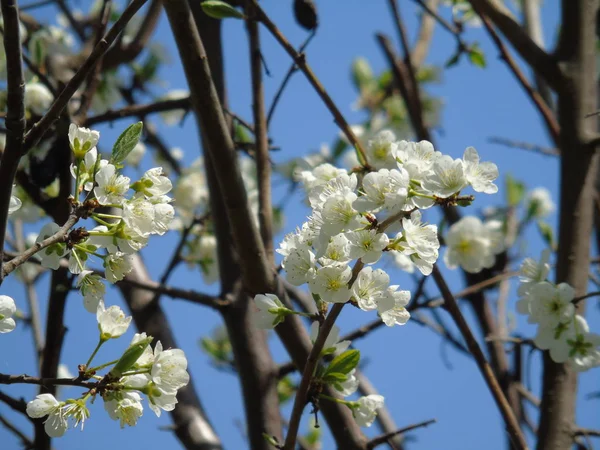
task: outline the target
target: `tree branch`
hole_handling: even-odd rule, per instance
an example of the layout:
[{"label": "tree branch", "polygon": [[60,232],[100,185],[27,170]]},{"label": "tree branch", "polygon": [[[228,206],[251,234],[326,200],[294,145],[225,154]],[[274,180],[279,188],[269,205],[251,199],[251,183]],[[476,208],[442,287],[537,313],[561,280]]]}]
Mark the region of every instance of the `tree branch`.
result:
[{"label": "tree branch", "polygon": [[28,261],[33,256],[40,251],[54,244],[61,242],[66,242],[70,230],[78,221],[81,213],[77,212],[70,215],[68,219],[60,229],[53,235],[41,241],[34,244],[29,248],[5,264],[2,269],[2,279],[12,272],[17,268]]},{"label": "tree branch", "polygon": [[339,110],[306,61],[305,55],[298,53],[276,26],[259,6],[256,0],[250,0],[255,7],[256,19],[263,24],[280,44],[304,74],[332,114],[337,124],[350,142],[360,155],[365,165],[368,165],[365,151],[362,145]]},{"label": "tree branch", "polygon": [[[188,385],[178,391],[177,396],[178,402],[177,406],[170,414],[173,421],[175,434],[187,450],[222,450],[222,445],[206,414],[192,382],[194,378],[190,377],[190,381]],[[130,310],[138,331],[145,332],[161,342],[164,348],[177,348],[178,346],[166,316],[159,303],[152,301],[154,294],[150,291],[119,283],[119,287]],[[151,280],[140,256],[135,255],[133,261],[133,269],[127,277],[141,284],[150,284]]]},{"label": "tree branch", "polygon": [[462,313],[459,308],[455,298],[449,289],[441,273],[436,265],[434,265],[432,274],[437,285],[444,299],[444,307],[450,314],[460,331],[470,351],[474,357],[481,373],[493,396],[507,427],[507,431],[511,439],[512,444],[519,450],[524,450],[528,448],[518,422],[493,372]]},{"label": "tree branch", "polygon": [[373,449],[380,445],[385,443],[391,438],[395,436],[400,435],[413,430],[420,428],[426,427],[438,421],[435,419],[431,419],[429,420],[413,424],[399,429],[390,433],[387,433],[372,439],[367,445],[367,449]]},{"label": "tree branch", "polygon": [[23,144],[24,153],[37,144],[44,135],[58,118],[76,91],[88,76],[105,53],[135,14],[147,0],[132,0],[105,36],[100,40],[86,60],[67,84],[45,114],[29,131],[25,136]]},{"label": "tree branch", "polygon": [[[250,61],[252,85],[252,102],[255,142],[256,164],[257,171],[259,206],[258,216],[261,235],[267,259],[272,266],[274,262],[273,219],[271,188],[271,165],[269,153],[269,143],[267,131],[267,122],[265,110],[263,81],[262,76],[263,65],[261,53],[259,27],[257,22],[251,19],[247,19],[246,24],[249,40]],[[246,5],[247,16],[251,17],[253,12],[253,6],[251,1],[247,0]]]},{"label": "tree branch", "polygon": [[145,116],[150,114],[181,109],[185,110],[190,108],[190,100],[188,96],[187,98],[163,100],[147,104],[133,104],[117,110],[110,110],[98,115],[90,117],[85,121],[85,126],[91,126],[105,122],[111,122],[115,120],[131,117],[138,117],[143,120]]},{"label": "tree branch", "polygon": [[[6,56],[7,84],[7,97],[6,102],[7,112],[5,120],[5,125],[7,130],[5,147],[0,164],[0,255],[3,254],[5,237],[8,219],[8,213],[14,180],[17,172],[19,161],[23,153],[23,138],[25,130],[24,86],[25,86],[22,62],[19,14],[17,0],[2,0],[1,5],[4,28],[4,48]],[[3,258],[0,258],[0,268],[2,268]]]},{"label": "tree branch", "polygon": [[564,87],[563,83],[564,81],[563,74],[553,56],[549,55],[534,42],[520,25],[504,11],[499,8],[489,0],[468,0],[474,10],[480,15],[487,16],[509,41],[519,54],[531,67],[539,75],[544,78],[547,82],[554,90],[559,91]]},{"label": "tree branch", "polygon": [[507,65],[538,110],[555,145],[559,142],[560,128],[552,110],[545,101],[539,92],[530,85],[527,79],[514,60],[506,48],[504,44],[494,29],[486,15],[480,14],[480,17],[488,33],[492,39],[500,53],[501,57]]}]

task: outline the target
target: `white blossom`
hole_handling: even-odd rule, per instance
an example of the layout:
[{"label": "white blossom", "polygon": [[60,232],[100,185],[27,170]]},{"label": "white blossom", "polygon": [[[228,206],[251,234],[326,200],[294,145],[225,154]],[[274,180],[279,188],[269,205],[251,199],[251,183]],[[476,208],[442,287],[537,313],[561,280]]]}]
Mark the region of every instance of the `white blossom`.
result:
[{"label": "white blossom", "polygon": [[254,301],[256,308],[253,314],[253,321],[256,327],[260,329],[272,329],[277,325],[282,322],[285,316],[286,315],[281,313],[288,311],[277,296],[273,294],[259,294],[254,297]]},{"label": "white blossom", "polygon": [[337,303],[344,303],[349,300],[350,294],[347,284],[350,280],[352,272],[349,266],[326,266],[318,269],[314,278],[309,281],[310,290],[314,294],[318,294],[323,301]]},{"label": "white blossom", "polygon": [[315,276],[316,268],[315,257],[313,253],[306,248],[298,248],[290,253],[283,261],[282,266],[287,274],[286,278],[293,286],[299,286],[310,281]]},{"label": "white blossom", "polygon": [[361,258],[364,264],[372,264],[376,262],[381,258],[383,250],[388,246],[389,239],[386,233],[377,233],[376,230],[371,229],[369,230],[362,230],[346,233],[346,236],[349,242],[349,255],[351,259],[356,259]]},{"label": "white blossom", "polygon": [[377,416],[377,410],[384,406],[384,397],[380,395],[374,395],[374,394],[359,398],[357,402],[355,402],[355,406],[352,410],[354,418],[359,426],[370,427]]},{"label": "white blossom", "polygon": [[498,178],[498,170],[496,165],[490,162],[480,162],[478,153],[474,147],[468,147],[465,151],[463,157],[463,161],[466,178],[476,192],[480,192],[488,194],[493,194],[497,192],[499,188],[492,182]]},{"label": "white blossom", "polygon": [[139,183],[142,185],[141,191],[148,197],[161,196],[166,194],[172,190],[172,184],[169,178],[164,175],[162,167],[157,167],[147,170],[141,178]]},{"label": "white blossom", "polygon": [[341,233],[332,237],[325,248],[324,252],[319,259],[322,265],[347,264],[351,259],[349,252],[349,241],[345,234]]},{"label": "white blossom", "polygon": [[600,366],[600,335],[590,332],[588,324],[582,316],[577,315],[575,318],[574,330],[575,328],[575,337],[572,339],[565,339],[569,349],[569,363],[576,371],[580,372],[588,370],[594,367]]},{"label": "white blossom", "polygon": [[390,170],[386,169],[381,169],[376,172],[371,172],[364,176],[362,187],[364,195],[357,198],[353,205],[359,212],[377,212],[385,208],[392,214],[403,209],[406,203],[408,193],[409,179],[408,172],[402,168]]},{"label": "white blossom", "polygon": [[436,225],[429,225],[421,221],[422,216],[420,211],[414,211],[409,218],[402,218],[403,231],[403,235],[406,245],[403,253],[407,255],[416,254],[419,258],[432,264],[438,259],[438,251],[440,246],[437,234],[438,230]]},{"label": "white blossom", "polygon": [[125,425],[132,426],[136,426],[138,419],[143,415],[143,407],[141,401],[141,397],[137,392],[124,390],[106,398],[104,398],[104,407],[111,419],[120,421],[120,427],[123,429]]},{"label": "white blossom", "polygon": [[[40,257],[42,266],[56,271],[60,265],[60,260],[68,253],[68,249],[64,243],[57,243],[47,247],[35,254]],[[43,226],[35,242],[39,243],[60,231],[60,227],[54,222],[50,222]]]},{"label": "white blossom", "polygon": [[187,385],[189,381],[189,375],[187,371],[187,360],[184,353],[181,349],[172,349],[164,350],[160,341],[158,341],[154,350],[154,361],[150,373],[152,381],[163,393],[170,394],[174,394],[179,389]]},{"label": "white blossom", "polygon": [[125,316],[124,312],[116,305],[111,306],[107,309],[105,309],[104,304],[100,302],[96,315],[102,340],[114,339],[119,337],[126,332],[132,319],[131,317]]},{"label": "white blossom", "polygon": [[303,184],[307,193],[310,193],[313,188],[326,184],[331,180],[334,179],[343,174],[347,174],[346,169],[338,168],[328,163],[324,163],[311,170],[307,170],[300,172],[299,179]]},{"label": "white blossom", "polygon": [[453,160],[450,156],[444,155],[436,159],[432,167],[432,172],[422,183],[424,189],[431,192],[434,196],[445,198],[449,197],[461,191],[468,183],[462,159],[457,159]]},{"label": "white blossom", "polygon": [[328,236],[332,236],[346,230],[352,230],[360,227],[361,223],[359,213],[353,206],[354,201],[358,198],[354,192],[347,192],[349,193],[334,195],[328,198],[324,204],[321,214],[323,222],[322,229]]},{"label": "white blossom", "polygon": [[387,168],[390,169],[396,167],[396,161],[394,156],[397,150],[396,137],[390,130],[383,130],[368,141],[366,152],[367,159],[370,165],[377,169]]},{"label": "white blossom", "polygon": [[78,275],[77,282],[77,287],[80,289],[83,296],[84,306],[87,311],[95,314],[97,312],[99,303],[103,300],[106,289],[101,277],[90,270],[84,270]]},{"label": "white blossom", "polygon": [[0,295],[0,333],[7,333],[14,330],[16,326],[15,320],[11,317],[16,313],[16,306],[14,301],[11,297],[4,295]]},{"label": "white blossom", "polygon": [[110,253],[104,258],[104,263],[106,279],[113,284],[123,279],[133,268],[131,256],[120,252]]},{"label": "white blossom", "polygon": [[550,249],[545,249],[542,253],[539,262],[531,258],[526,258],[522,263],[520,269],[520,274],[519,278],[520,284],[517,291],[519,296],[526,295],[535,284],[545,281],[548,276],[550,269],[549,259],[550,259]]},{"label": "white blossom", "polygon": [[489,235],[489,231],[484,225],[479,218],[472,216],[466,216],[451,226],[446,237],[447,250],[444,256],[444,260],[449,269],[455,268],[460,265],[465,271],[472,273],[477,273],[483,269],[492,267],[495,261],[494,247]]},{"label": "white blossom", "polygon": [[123,219],[127,225],[133,231],[141,236],[147,237],[154,231],[155,227],[154,223],[155,217],[155,206],[141,195],[136,195],[130,200],[125,201],[123,204]]},{"label": "white blossom", "polygon": [[28,403],[26,410],[28,416],[35,419],[47,416],[44,427],[47,434],[51,437],[60,437],[64,435],[68,427],[67,421],[63,411],[64,402],[60,402],[51,394],[41,394],[36,396],[36,398]]},{"label": "white blossom", "polygon": [[71,123],[69,128],[68,137],[71,149],[75,155],[76,159],[80,159],[81,158],[90,151],[95,148],[99,140],[100,135],[98,131],[87,129],[89,128],[79,127],[75,124]]},{"label": "white blossom", "polygon": [[547,324],[553,326],[566,322],[572,319],[575,312],[575,308],[572,302],[575,292],[573,288],[564,282],[556,286],[548,282],[541,282],[532,287],[529,293],[529,314],[530,312],[529,321],[533,323]]},{"label": "white blossom", "polygon": [[125,195],[130,187],[130,180],[128,177],[118,174],[114,165],[110,164],[106,164],[105,166],[100,168],[96,174],[95,179],[98,185],[94,188],[94,192],[99,203],[104,205],[109,204],[122,204]]},{"label": "white blossom", "polygon": [[28,109],[36,115],[41,116],[49,109],[54,99],[53,95],[45,85],[39,82],[30,82],[25,84],[24,99],[25,108]]},{"label": "white blossom", "polygon": [[370,267],[366,267],[361,270],[352,286],[352,293],[360,308],[365,311],[373,310],[377,308],[379,299],[384,296],[389,285],[390,279],[388,274],[381,269],[374,270]]},{"label": "white blossom", "polygon": [[426,175],[430,173],[432,167],[435,161],[441,157],[441,153],[435,150],[431,143],[425,140],[418,142],[399,141],[395,156],[399,163],[409,174],[411,179],[422,181]]},{"label": "white blossom", "polygon": [[355,375],[356,369],[354,369],[347,374],[347,380],[339,383],[339,387],[342,387],[341,391],[336,385],[336,390],[344,397],[350,396],[358,389],[359,381]]},{"label": "white blossom", "polygon": [[406,307],[410,301],[411,295],[410,291],[402,290],[398,291],[398,286],[390,286],[378,300],[377,309],[382,320],[387,326],[404,325],[410,318],[410,314],[407,310]]},{"label": "white blossom", "polygon": [[[328,354],[339,354],[345,351],[349,346],[351,342],[347,340],[339,341],[340,337],[339,335],[340,329],[335,325],[333,325],[325,341],[322,352]],[[315,321],[316,322],[312,322],[310,330],[310,338],[314,345],[315,341],[316,342],[320,328],[319,323]]]},{"label": "white blossom", "polygon": [[527,208],[529,217],[538,219],[546,217],[555,210],[555,205],[552,199],[550,192],[546,189],[542,187],[539,187],[532,190],[527,196]]}]

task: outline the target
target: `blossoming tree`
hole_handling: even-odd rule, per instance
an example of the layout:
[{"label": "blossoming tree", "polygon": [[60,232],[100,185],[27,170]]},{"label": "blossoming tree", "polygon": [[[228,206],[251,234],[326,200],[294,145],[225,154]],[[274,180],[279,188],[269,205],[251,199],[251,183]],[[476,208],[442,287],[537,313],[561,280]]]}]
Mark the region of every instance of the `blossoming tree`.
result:
[{"label": "blossoming tree", "polygon": [[[11,363],[0,377],[0,385],[35,384],[39,392],[24,400],[8,389],[0,388],[0,403],[30,420],[34,431],[22,430],[0,409],[0,422],[27,448],[60,448],[59,437],[103,412],[123,427],[137,426],[147,407],[157,415],[169,411],[177,438],[186,449],[222,449],[222,442],[200,400],[205,382],[196,391],[188,370],[188,358],[178,345],[161,296],[183,299],[220,313],[223,325],[211,335],[204,333],[200,345],[216,368],[238,374],[244,404],[247,447],[254,449],[318,449],[321,444],[320,422],[324,422],[339,449],[406,448],[405,433],[435,423],[433,419],[398,428],[389,411],[385,392],[378,393],[363,372],[364,359],[353,341],[381,328],[402,347],[402,326],[413,321],[431,329],[457,349],[472,358],[503,421],[508,448],[541,449],[592,448],[588,440],[600,432],[579,426],[575,418],[578,374],[600,366],[600,337],[586,321],[585,304],[599,293],[590,288],[590,242],[597,202],[596,62],[595,58],[597,1],[561,2],[562,21],[556,52],[544,51],[538,0],[523,0],[518,8],[493,0],[414,1],[421,14],[419,40],[411,47],[397,1],[388,1],[404,54],[400,58],[385,34],[376,36],[390,68],[376,76],[365,59],[357,59],[351,70],[367,120],[351,126],[310,66],[304,51],[320,25],[313,0],[295,0],[290,11],[310,35],[298,51],[256,0],[235,1],[133,0],[124,5],[102,0],[84,14],[56,1],[60,15],[49,24],[37,8],[55,8],[44,1],[20,6],[16,0],[2,0],[3,149],[0,164],[0,281],[13,276],[26,286],[26,297],[0,295],[0,349],[4,335],[29,325],[34,339],[37,374],[29,375]],[[506,177],[504,206],[477,211],[475,205],[485,196],[498,194],[499,168],[466,142],[462,152],[438,148],[432,134],[441,104],[425,90],[434,75],[423,63],[436,25],[450,33],[458,45],[446,68],[467,60],[474,66],[486,66],[486,54],[469,36],[470,26],[482,27],[539,114],[555,148],[540,150],[560,158],[561,171],[558,240],[544,219],[555,207],[547,190],[538,187],[526,194],[522,182]],[[269,122],[291,75],[301,71],[340,128],[332,149],[272,164]],[[253,118],[250,124],[228,109],[221,24],[224,20],[242,22],[247,30]],[[153,89],[164,55],[149,42],[164,9],[189,88],[155,95]],[[65,334],[67,297],[79,295],[69,308],[79,308],[93,341],[73,375],[60,363]],[[166,126],[176,126],[192,115],[202,143],[202,156],[186,166],[180,149],[169,147],[150,116],[158,112]],[[291,66],[267,113],[264,91],[266,65],[259,36],[267,32],[290,57]],[[282,178],[290,194],[298,190],[309,211],[306,219],[278,241],[284,207],[274,206],[272,178]],[[143,255],[169,233],[179,239],[157,282],[150,277]],[[523,347],[543,354],[540,401],[524,382]],[[535,221],[547,247],[540,256],[521,254],[524,229]],[[349,309],[377,318],[356,330],[341,336],[339,317]],[[514,293],[516,311],[536,328],[528,338],[508,322],[508,300]],[[203,279],[183,288],[168,282],[182,261]],[[276,364],[266,330],[273,329],[289,357],[289,363]],[[449,288],[446,269],[461,271],[466,287],[456,294]],[[113,144],[105,139],[109,123],[128,119]],[[49,272],[50,295],[38,302],[39,280]],[[132,323],[138,329],[120,351],[114,342],[130,331]],[[539,424],[532,424],[525,399],[539,408]],[[121,292],[127,311],[112,302],[112,285]],[[440,295],[429,298],[424,285],[431,277]],[[220,282],[219,294],[207,294],[198,287]],[[533,74],[529,78],[511,54],[514,49]],[[315,417],[305,436],[300,428],[309,411]],[[147,146],[153,149],[154,164],[147,168]],[[381,431],[375,438],[363,431],[374,425]],[[513,293],[509,284],[517,276],[519,288]],[[39,304],[47,313],[44,327]]]}]

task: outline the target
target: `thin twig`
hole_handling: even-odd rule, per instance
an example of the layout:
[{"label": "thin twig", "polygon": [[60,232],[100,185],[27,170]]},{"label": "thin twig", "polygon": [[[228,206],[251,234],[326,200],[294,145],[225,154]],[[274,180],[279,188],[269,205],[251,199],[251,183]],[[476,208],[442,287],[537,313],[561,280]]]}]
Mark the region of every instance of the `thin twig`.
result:
[{"label": "thin twig", "polygon": [[413,424],[399,429],[393,432],[384,434],[376,437],[371,440],[367,443],[367,449],[371,450],[382,444],[386,443],[389,439],[398,435],[420,428],[426,427],[437,422],[436,418]]},{"label": "thin twig", "polygon": [[135,104],[127,106],[117,110],[110,110],[98,115],[90,117],[85,121],[86,126],[91,126],[100,123],[107,122],[111,122],[115,120],[136,116],[142,119],[149,114],[167,111],[182,109],[186,110],[190,108],[190,104],[189,97],[184,97],[186,98],[162,100],[153,103],[145,104]]},{"label": "thin twig", "polygon": [[190,301],[190,302],[210,307],[216,309],[226,306],[230,303],[228,300],[218,298],[212,295],[201,293],[193,290],[189,290],[171,287],[159,284],[155,282],[143,282],[125,277],[125,278],[117,283],[133,287],[139,289],[145,290],[177,299],[182,299]]},{"label": "thin twig", "polygon": [[544,100],[538,91],[533,88],[511,55],[495,30],[489,19],[478,6],[476,2],[472,2],[473,7],[480,17],[485,27],[500,53],[501,57],[505,62],[518,81],[521,86],[529,96],[541,115],[543,119],[555,145],[559,145],[560,127],[552,110]]},{"label": "thin twig", "polygon": [[[267,126],[269,125],[272,119],[277,106],[281,98],[284,91],[287,86],[293,75],[298,69],[298,67],[295,62],[293,62],[287,72],[281,84],[275,94],[267,115]],[[311,32],[306,39],[299,48],[297,52],[302,55],[313,38],[316,34],[316,28],[311,31]]]},{"label": "thin twig", "polygon": [[363,160],[365,166],[368,166],[365,150],[338,108],[333,101],[306,61],[305,55],[298,53],[258,4],[256,0],[250,0],[254,6],[256,14],[256,19],[264,25],[290,56],[307,78],[334,117],[335,121],[350,142],[356,149]]},{"label": "thin twig", "polygon": [[33,448],[33,444],[32,440],[28,437],[18,428],[10,421],[0,414],[0,423],[17,437],[19,438],[24,448],[29,449]]},{"label": "thin twig", "polygon": [[78,378],[43,378],[30,376],[26,374],[16,375],[12,375],[0,373],[0,384],[4,384],[8,385],[13,384],[30,384],[44,386],[55,386],[59,385],[70,386],[78,386],[88,388],[96,387],[98,383],[96,382],[85,381]]},{"label": "thin twig", "polygon": [[[252,105],[254,126],[256,163],[258,186],[258,201],[259,205],[258,214],[259,226],[267,260],[274,265],[273,220],[271,188],[271,163],[269,153],[269,144],[267,126],[267,119],[265,113],[264,90],[262,75],[262,64],[259,29],[258,22],[247,18],[246,23],[249,39],[249,47],[252,85]],[[252,2],[248,0],[246,6],[247,15],[251,18],[253,9]]]},{"label": "thin twig", "polygon": [[488,142],[492,143],[506,146],[512,148],[516,148],[531,151],[542,154],[548,156],[559,156],[560,152],[555,148],[550,148],[526,142],[521,141],[517,141],[506,138],[494,136],[489,138],[488,137]]},{"label": "thin twig", "polygon": [[23,144],[23,151],[27,151],[39,142],[39,141],[52,125],[57,120],[69,101],[86,78],[96,65],[100,59],[122,31],[135,14],[143,5],[148,0],[133,0],[123,12],[121,16],[114,24],[102,40],[100,40],[83,64],[67,84],[46,113],[31,129],[26,135]]},{"label": "thin twig", "polygon": [[[23,281],[25,285],[26,297],[28,303],[30,323],[34,344],[36,360],[39,364],[44,345],[44,341],[41,324],[41,320],[37,295],[35,288],[34,281],[28,276],[27,271],[23,270],[22,275]],[[14,231],[17,249],[20,253],[26,250],[24,237],[23,234],[23,224],[21,220],[16,220],[14,224]]]},{"label": "thin twig", "polygon": [[39,242],[37,242],[28,249],[20,254],[16,257],[5,264],[2,269],[2,279],[4,278],[18,267],[27,262],[29,258],[30,258],[38,252],[54,244],[61,242],[65,242],[68,236],[69,230],[76,224],[80,217],[80,214],[76,213],[70,215],[69,219],[65,223],[55,234]]},{"label": "thin twig", "polygon": [[432,274],[444,300],[444,307],[450,314],[460,331],[482,374],[503,417],[512,443],[518,450],[524,450],[528,448],[527,444],[514,413],[509,404],[492,369],[458,306],[456,299],[452,294],[437,266],[438,265],[434,265]]}]

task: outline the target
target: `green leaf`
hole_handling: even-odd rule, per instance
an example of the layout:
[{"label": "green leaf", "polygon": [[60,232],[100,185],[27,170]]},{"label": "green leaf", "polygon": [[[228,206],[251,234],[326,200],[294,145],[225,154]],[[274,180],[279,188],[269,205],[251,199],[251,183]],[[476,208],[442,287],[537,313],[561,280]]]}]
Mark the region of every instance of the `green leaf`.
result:
[{"label": "green leaf", "polygon": [[234,18],[239,19],[243,19],[244,15],[232,6],[224,1],[214,0],[208,0],[201,3],[201,6],[204,12],[209,16],[216,19]]},{"label": "green leaf", "polygon": [[110,163],[119,166],[124,161],[140,140],[143,128],[143,122],[137,122],[126,129],[117,139],[113,148]]},{"label": "green leaf", "polygon": [[552,227],[546,222],[540,220],[537,222],[538,230],[544,240],[550,248],[554,249],[555,245]]},{"label": "green leaf", "polygon": [[348,377],[344,374],[339,372],[329,372],[328,374],[327,372],[323,378],[323,381],[330,384],[333,383],[339,383],[347,381]]},{"label": "green leaf", "polygon": [[518,205],[523,199],[525,195],[525,186],[522,182],[515,180],[511,175],[507,175],[505,179],[506,187],[506,200],[509,206],[513,207]]},{"label": "green leaf", "polygon": [[456,65],[459,61],[462,54],[462,51],[457,51],[453,56],[448,59],[444,65],[445,68],[450,68]]},{"label": "green leaf", "polygon": [[337,373],[343,374],[347,374],[353,370],[358,364],[360,360],[360,354],[359,350],[353,349],[352,350],[348,350],[337,356],[333,359],[327,368],[326,372],[324,377]]},{"label": "green leaf", "polygon": [[485,68],[487,64],[486,61],[485,55],[482,50],[477,43],[473,43],[469,49],[469,59],[472,64],[476,66],[481,68]]}]

